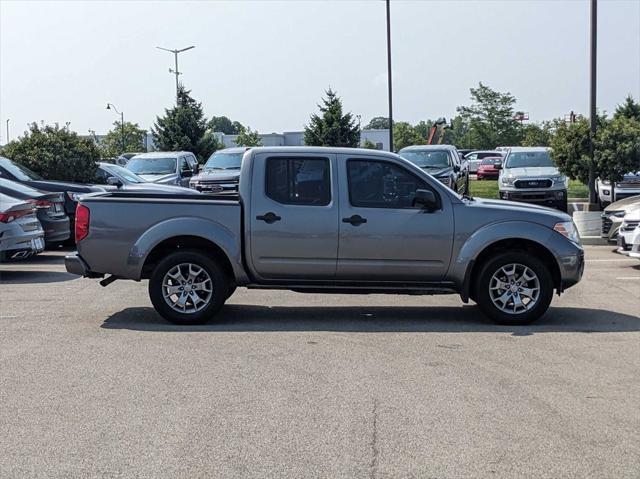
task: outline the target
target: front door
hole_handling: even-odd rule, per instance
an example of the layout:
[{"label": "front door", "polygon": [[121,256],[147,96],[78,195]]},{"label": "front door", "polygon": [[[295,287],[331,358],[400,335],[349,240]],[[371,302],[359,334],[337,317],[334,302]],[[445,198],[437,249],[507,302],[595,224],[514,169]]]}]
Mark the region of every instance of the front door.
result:
[{"label": "front door", "polygon": [[[425,282],[442,280],[449,266],[453,239],[453,219],[452,206],[449,199],[399,162],[361,157],[350,157],[346,156],[340,160],[340,174],[347,178],[348,190],[341,191],[340,204],[340,233],[337,278],[341,280],[376,281],[410,281]],[[432,212],[411,205],[417,189],[431,189],[439,199],[440,209]]]},{"label": "front door", "polygon": [[275,154],[257,154],[252,162],[253,170],[250,217],[245,220],[249,222],[250,252],[254,273],[263,279],[325,280],[335,278],[338,243],[338,202],[335,196],[337,181],[335,173],[335,155],[279,153]]}]

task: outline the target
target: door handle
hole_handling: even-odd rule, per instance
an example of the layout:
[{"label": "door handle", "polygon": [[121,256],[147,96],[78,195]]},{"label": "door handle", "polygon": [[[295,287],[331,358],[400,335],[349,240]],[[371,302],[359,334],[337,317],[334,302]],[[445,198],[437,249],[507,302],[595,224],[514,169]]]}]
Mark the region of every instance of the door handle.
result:
[{"label": "door handle", "polygon": [[367,222],[367,219],[362,217],[359,215],[352,215],[351,217],[342,219],[342,222],[347,223],[349,223],[354,226],[358,226],[362,224]]},{"label": "door handle", "polygon": [[267,214],[255,216],[257,220],[265,221],[266,223],[271,224],[277,221],[281,220],[281,217],[277,215],[272,212],[268,212]]}]

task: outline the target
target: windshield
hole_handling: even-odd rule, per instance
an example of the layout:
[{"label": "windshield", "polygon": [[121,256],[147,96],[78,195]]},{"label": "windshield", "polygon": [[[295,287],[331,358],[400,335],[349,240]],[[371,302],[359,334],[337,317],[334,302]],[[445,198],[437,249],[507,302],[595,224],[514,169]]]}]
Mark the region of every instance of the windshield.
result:
[{"label": "windshield", "polygon": [[505,168],[536,167],[553,167],[555,166],[550,156],[549,151],[529,151],[527,152],[511,152],[507,158]]},{"label": "windshield", "polygon": [[399,153],[402,157],[422,168],[443,168],[449,166],[449,158],[447,150],[436,150],[434,151],[407,151]]},{"label": "windshield", "polygon": [[0,166],[6,170],[12,175],[16,178],[23,181],[36,180],[42,180],[43,178],[27,168],[21,165],[14,163],[6,158],[0,157]]},{"label": "windshield", "polygon": [[118,165],[110,165],[101,167],[109,174],[119,177],[123,179],[129,183],[145,183],[146,181],[140,177],[125,168]]},{"label": "windshield", "polygon": [[500,162],[502,158],[498,157],[489,157],[482,159],[481,164],[482,165],[493,165],[497,162]]},{"label": "windshield", "polygon": [[207,161],[204,166],[204,170],[217,170],[240,169],[243,156],[244,153],[220,153],[216,152]]},{"label": "windshield", "polygon": [[126,164],[126,169],[138,175],[153,175],[170,174],[176,172],[176,158],[135,158],[135,157]]}]

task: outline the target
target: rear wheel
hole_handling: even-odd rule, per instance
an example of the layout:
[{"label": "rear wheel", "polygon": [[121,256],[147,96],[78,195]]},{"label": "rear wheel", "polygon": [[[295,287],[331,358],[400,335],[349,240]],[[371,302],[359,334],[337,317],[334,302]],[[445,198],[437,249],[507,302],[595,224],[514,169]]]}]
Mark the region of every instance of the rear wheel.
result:
[{"label": "rear wheel", "polygon": [[545,264],[525,251],[515,251],[500,254],[487,261],[483,266],[478,277],[475,294],[478,303],[484,313],[498,323],[515,325],[528,324],[538,319],[547,311],[552,298],[554,287],[551,273]]},{"label": "rear wheel", "polygon": [[163,259],[155,268],[149,282],[149,296],[156,310],[166,319],[176,324],[188,325],[205,323],[219,311],[227,297],[229,290],[229,283],[223,271],[214,260],[198,251],[192,250],[186,250],[179,252],[173,253]]}]

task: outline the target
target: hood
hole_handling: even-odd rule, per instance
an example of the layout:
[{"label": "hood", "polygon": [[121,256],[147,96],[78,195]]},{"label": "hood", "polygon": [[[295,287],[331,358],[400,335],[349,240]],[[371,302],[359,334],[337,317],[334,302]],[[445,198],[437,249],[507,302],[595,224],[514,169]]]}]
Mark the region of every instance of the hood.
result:
[{"label": "hood", "polygon": [[428,167],[421,167],[422,170],[434,177],[443,176],[450,173],[452,171],[452,167],[451,166],[443,167],[430,167],[426,166]]},{"label": "hood", "polygon": [[605,213],[616,211],[622,211],[634,208],[636,204],[640,206],[640,195],[628,197],[613,203],[607,206],[604,210]]},{"label": "hood", "polygon": [[226,180],[235,181],[239,179],[241,170],[237,169],[238,170],[213,170],[203,171],[197,175],[194,175],[191,179],[191,181],[216,180]]},{"label": "hood", "polygon": [[633,221],[633,222],[638,221],[640,221],[640,205],[638,205],[638,206],[631,209],[627,210],[624,216],[624,221],[628,222]]},{"label": "hood", "polygon": [[177,178],[177,173],[171,173],[169,174],[153,174],[137,175],[146,181],[154,183],[161,183],[171,181]]},{"label": "hood", "polygon": [[468,207],[475,208],[483,211],[478,211],[478,213],[504,221],[509,220],[519,220],[539,223],[552,228],[556,223],[561,222],[572,221],[571,216],[561,211],[555,209],[528,203],[488,199],[474,198],[474,201],[466,203]]},{"label": "hood", "polygon": [[556,176],[560,175],[560,174],[557,168],[552,166],[548,166],[546,167],[529,167],[511,168],[507,168],[503,169],[504,174],[509,176],[513,176],[519,179],[524,178],[532,178],[549,177]]},{"label": "hood", "polygon": [[55,192],[67,192],[65,191],[80,193],[102,192],[106,191],[104,188],[93,185],[86,185],[77,183],[45,180],[33,180],[24,183],[34,188],[46,191]]}]

